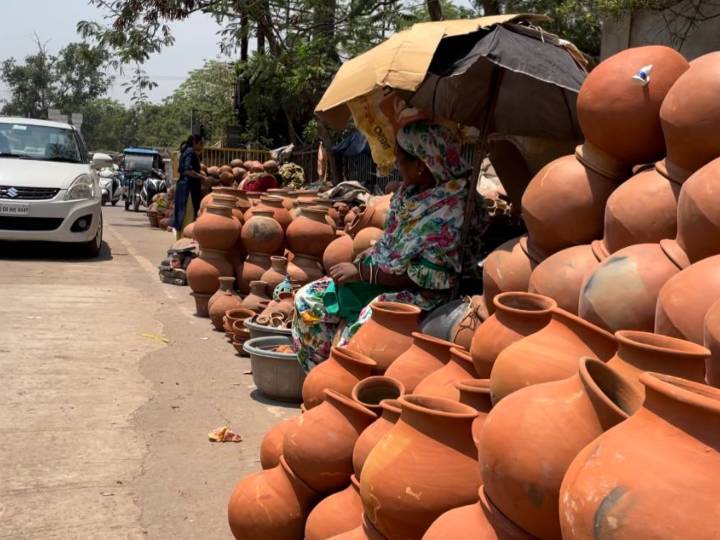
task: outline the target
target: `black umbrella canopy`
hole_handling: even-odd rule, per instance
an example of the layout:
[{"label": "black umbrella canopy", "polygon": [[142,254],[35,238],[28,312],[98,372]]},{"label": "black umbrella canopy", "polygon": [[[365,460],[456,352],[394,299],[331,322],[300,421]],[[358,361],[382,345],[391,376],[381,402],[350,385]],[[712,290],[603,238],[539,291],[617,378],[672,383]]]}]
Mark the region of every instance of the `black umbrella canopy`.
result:
[{"label": "black umbrella canopy", "polygon": [[426,79],[412,98],[413,105],[441,117],[467,125],[482,127],[490,114],[486,133],[495,133],[574,140],[579,140],[582,136],[577,122],[576,107],[577,95],[587,73],[556,37],[531,27],[509,24],[495,26],[488,30],[464,36],[445,38],[435,54]]}]

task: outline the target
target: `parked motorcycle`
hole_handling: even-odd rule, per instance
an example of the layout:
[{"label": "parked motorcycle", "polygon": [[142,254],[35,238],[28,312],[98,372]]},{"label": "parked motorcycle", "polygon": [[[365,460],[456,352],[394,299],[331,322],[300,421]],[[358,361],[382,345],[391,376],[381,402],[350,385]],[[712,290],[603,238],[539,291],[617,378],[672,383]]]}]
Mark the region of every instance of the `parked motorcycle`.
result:
[{"label": "parked motorcycle", "polygon": [[116,173],[113,169],[108,168],[101,170],[98,174],[102,200],[102,206],[109,202],[114,206],[117,204],[121,197],[122,192],[120,180],[118,178]]},{"label": "parked motorcycle", "polygon": [[143,186],[140,192],[140,203],[147,208],[152,204],[154,196],[159,193],[163,193],[167,192],[167,186],[162,172],[155,170],[153,170],[154,176],[150,176],[145,179]]}]

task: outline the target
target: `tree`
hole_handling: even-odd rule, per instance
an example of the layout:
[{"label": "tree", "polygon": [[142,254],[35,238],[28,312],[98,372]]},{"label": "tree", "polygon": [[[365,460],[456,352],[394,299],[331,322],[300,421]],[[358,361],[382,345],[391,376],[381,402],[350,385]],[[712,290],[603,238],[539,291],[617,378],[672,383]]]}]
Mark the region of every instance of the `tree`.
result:
[{"label": "tree", "polygon": [[106,98],[99,98],[87,102],[80,110],[84,116],[82,132],[88,146],[92,150],[104,150],[117,151],[133,143],[135,138],[135,121],[133,111],[127,109],[118,101]]}]

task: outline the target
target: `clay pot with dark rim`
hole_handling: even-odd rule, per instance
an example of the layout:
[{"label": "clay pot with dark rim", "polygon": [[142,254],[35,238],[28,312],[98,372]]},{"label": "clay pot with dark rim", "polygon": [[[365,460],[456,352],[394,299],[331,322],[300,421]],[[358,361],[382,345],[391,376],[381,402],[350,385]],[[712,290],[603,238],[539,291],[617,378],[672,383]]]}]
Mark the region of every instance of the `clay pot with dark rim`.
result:
[{"label": "clay pot with dark rim", "polygon": [[360,380],[353,388],[351,392],[352,399],[363,406],[372,411],[379,417],[382,413],[382,408],[381,404],[384,400],[391,399],[399,399],[406,391],[402,383],[395,379],[385,376],[372,376]]},{"label": "clay pot with dark rim", "polygon": [[230,208],[213,204],[207,207],[206,212],[199,216],[195,223],[193,230],[194,239],[197,241],[201,249],[210,249],[224,251],[229,250],[237,240],[240,229],[240,225],[238,221],[233,219]]},{"label": "clay pot with dark rim", "polygon": [[494,314],[484,321],[475,332],[470,348],[470,352],[478,377],[488,378],[498,354],[512,343],[537,331],[549,323],[553,310],[556,306],[555,300],[538,294],[519,292],[508,292],[497,295],[493,300],[495,307]]},{"label": "clay pot with dark rim", "polygon": [[560,486],[565,472],[576,455],[597,437],[633,414],[641,406],[642,398],[630,383],[598,360],[583,358],[579,361],[579,371],[567,379],[529,386],[508,396],[495,406],[487,416],[481,433],[478,456],[485,493],[501,512],[525,531],[543,540],[554,540],[560,538],[560,526],[558,512]]},{"label": "clay pot with dark rim", "polygon": [[618,540],[682,537],[698,540],[710,540],[720,537],[720,520],[708,517],[718,515],[720,495],[717,473],[720,469],[720,389],[662,374],[643,373],[640,380],[645,387],[645,399],[641,408],[626,420],[589,443],[575,458],[566,472],[560,491],[560,518],[563,539],[596,538],[611,538]]},{"label": "clay pot with dark rim", "polygon": [[259,211],[270,211],[273,215],[272,217],[280,224],[284,232],[293,220],[293,218],[289,211],[285,208],[283,199],[281,196],[269,195],[260,195],[259,203],[245,212],[245,219],[248,220]]},{"label": "clay pot with dark rim", "polygon": [[493,298],[497,295],[504,292],[524,292],[528,290],[528,285],[531,273],[540,260],[530,256],[527,245],[527,236],[525,235],[505,242],[488,255],[483,264],[483,294],[489,316],[494,312]]},{"label": "clay pot with dark rim", "polygon": [[250,284],[254,281],[260,281],[265,272],[270,269],[272,264],[271,261],[270,256],[258,253],[249,253],[242,265],[240,282],[239,283],[239,289],[241,293],[246,294],[250,293]]},{"label": "clay pot with dark rim", "polygon": [[469,406],[477,411],[478,415],[473,422],[472,427],[472,432],[473,440],[477,446],[479,443],[479,438],[486,418],[492,407],[492,402],[490,390],[490,379],[465,379],[454,384],[459,392],[459,402]]},{"label": "clay pot with dark rim", "polygon": [[208,303],[209,311],[209,315],[212,324],[216,331],[223,331],[223,318],[228,310],[241,307],[242,299],[234,292],[233,287],[235,281],[235,277],[220,277],[219,280],[220,287],[210,299]]},{"label": "clay pot with dark rim", "polygon": [[308,517],[305,529],[305,540],[324,540],[362,526],[363,507],[359,492],[360,486],[354,474],[349,486],[343,490],[324,499],[314,508]]},{"label": "clay pot with dark rim", "polygon": [[416,395],[405,395],[400,400],[402,411],[399,420],[371,451],[363,467],[360,482],[364,510],[368,519],[384,536],[397,540],[415,540],[420,538],[434,520],[446,511],[476,501],[480,481],[476,449],[471,436],[471,425],[478,413],[470,407],[447,399]]},{"label": "clay pot with dark rim", "polygon": [[325,250],[322,261],[325,271],[329,272],[331,268],[340,263],[345,262],[352,262],[354,257],[353,248],[353,241],[352,237],[346,234],[343,234],[330,243]]},{"label": "clay pot with dark rim", "polygon": [[565,379],[575,374],[578,369],[578,359],[585,356],[607,361],[616,353],[617,345],[614,336],[608,332],[566,311],[555,308],[549,323],[538,331],[511,344],[499,354],[493,366],[490,378],[492,399],[495,404],[512,393],[525,387],[541,383]]},{"label": "clay pot with dark rim", "polygon": [[278,466],[249,476],[239,482],[231,494],[228,506],[228,520],[232,533],[237,540],[261,539],[268,540],[297,540],[303,538],[305,521],[314,503],[320,496],[296,475],[282,457]]},{"label": "clay pot with dark rim", "polygon": [[263,469],[271,469],[277,466],[280,462],[280,458],[282,454],[282,448],[284,436],[291,426],[300,421],[300,415],[280,422],[267,431],[262,440],[260,448],[260,461]]},{"label": "clay pot with dark rim", "polygon": [[470,378],[478,378],[471,355],[467,351],[457,348],[450,349],[450,360],[443,366],[420,381],[415,388],[414,394],[446,398],[455,401],[459,401],[460,396],[460,392],[456,385],[457,382]]},{"label": "clay pot with dark rim", "polygon": [[690,264],[685,255],[671,240],[664,240],[657,244],[639,244],[627,247],[615,253],[602,262],[592,274],[588,276],[582,286],[578,312],[582,318],[612,332],[624,329],[650,331],[654,329],[655,315],[655,307],[661,287],[673,276]]},{"label": "clay pot with dark rim", "polygon": [[358,438],[353,450],[353,466],[356,477],[360,478],[363,466],[368,456],[377,443],[378,443],[399,419],[401,412],[400,402],[396,399],[385,399],[380,402],[380,417],[367,428],[363,432]]},{"label": "clay pot with dark rim", "polygon": [[454,343],[418,332],[412,332],[412,345],[395,360],[386,371],[385,375],[396,379],[403,384],[407,393],[412,393],[419,382],[432,373],[443,367],[450,359],[450,350],[456,346]]},{"label": "clay pot with dark rim", "polygon": [[709,350],[711,354],[706,361],[706,383],[715,387],[720,387],[720,299],[710,307],[706,314],[704,322],[704,344]]},{"label": "clay pot with dark rim", "polygon": [[212,295],[219,289],[219,277],[231,277],[233,274],[233,269],[226,257],[224,252],[216,250],[202,249],[200,252],[200,256],[193,259],[188,266],[187,271],[188,286],[196,293]]},{"label": "clay pot with dark rim", "polygon": [[544,166],[529,183],[522,196],[522,216],[528,230],[528,247],[530,251],[537,254],[534,258],[541,260],[563,249],[577,245],[587,244],[603,235],[603,223],[606,201],[618,185],[617,181],[602,175],[584,166],[572,154],[557,159]]},{"label": "clay pot with dark rim", "polygon": [[286,257],[278,256],[270,256],[271,264],[271,268],[264,272],[260,278],[260,281],[266,282],[267,286],[267,293],[272,296],[276,287],[281,283],[284,282],[288,274],[288,261]]},{"label": "clay pot with dark rim", "polygon": [[287,230],[287,243],[288,249],[297,255],[300,254],[310,256],[320,260],[326,248],[336,237],[334,228],[328,224],[325,218],[327,214],[324,209],[310,207],[303,208],[299,216],[293,220]]},{"label": "clay pot with dark rim", "polygon": [[263,311],[267,307],[271,300],[271,299],[267,294],[267,284],[264,282],[259,280],[250,282],[250,292],[243,300],[240,307],[259,313]]},{"label": "clay pot with dark rim", "polygon": [[376,364],[373,360],[366,356],[345,348],[333,347],[329,359],[315,366],[308,374],[303,384],[302,392],[303,402],[308,410],[322,403],[324,396],[324,390],[330,388],[347,397],[351,397],[353,388],[361,380],[370,376]]},{"label": "clay pot with dark rim", "polygon": [[384,231],[381,229],[373,227],[368,227],[363,229],[354,236],[353,243],[353,259],[370,248],[384,235]]},{"label": "clay pot with dark rim", "polygon": [[[577,98],[577,110],[578,120],[586,140],[577,152],[582,160],[589,166],[608,176],[620,179],[626,178],[634,165],[656,161],[664,155],[665,146],[659,118],[660,108],[671,87],[688,68],[688,63],[682,55],[669,47],[652,45],[626,49],[606,59],[593,69],[583,83]],[[647,65],[653,65],[646,84],[641,84],[636,74]]]},{"label": "clay pot with dark rim", "polygon": [[256,253],[270,255],[281,253],[283,249],[284,233],[281,225],[273,217],[273,213],[268,210],[255,210],[253,215],[244,223],[241,232],[241,237],[244,245],[248,253]]},{"label": "clay pot with dark rim", "polygon": [[352,457],[353,447],[360,433],[377,418],[375,413],[353,400],[331,389],[327,389],[323,403],[305,412],[298,423],[290,427],[283,438],[283,454],[290,468],[315,491],[325,494],[337,491],[348,484],[353,473]]}]

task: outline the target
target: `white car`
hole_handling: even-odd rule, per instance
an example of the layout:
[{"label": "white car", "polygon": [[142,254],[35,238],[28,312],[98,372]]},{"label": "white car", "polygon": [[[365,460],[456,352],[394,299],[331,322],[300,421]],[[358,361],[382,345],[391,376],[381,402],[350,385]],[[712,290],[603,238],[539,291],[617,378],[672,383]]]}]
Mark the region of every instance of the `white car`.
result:
[{"label": "white car", "polygon": [[84,141],[76,128],[68,124],[50,121],[8,117],[0,117],[0,241],[51,241],[77,244],[87,256],[93,257],[99,254],[102,242],[102,225],[101,198],[98,175],[90,161]]}]

